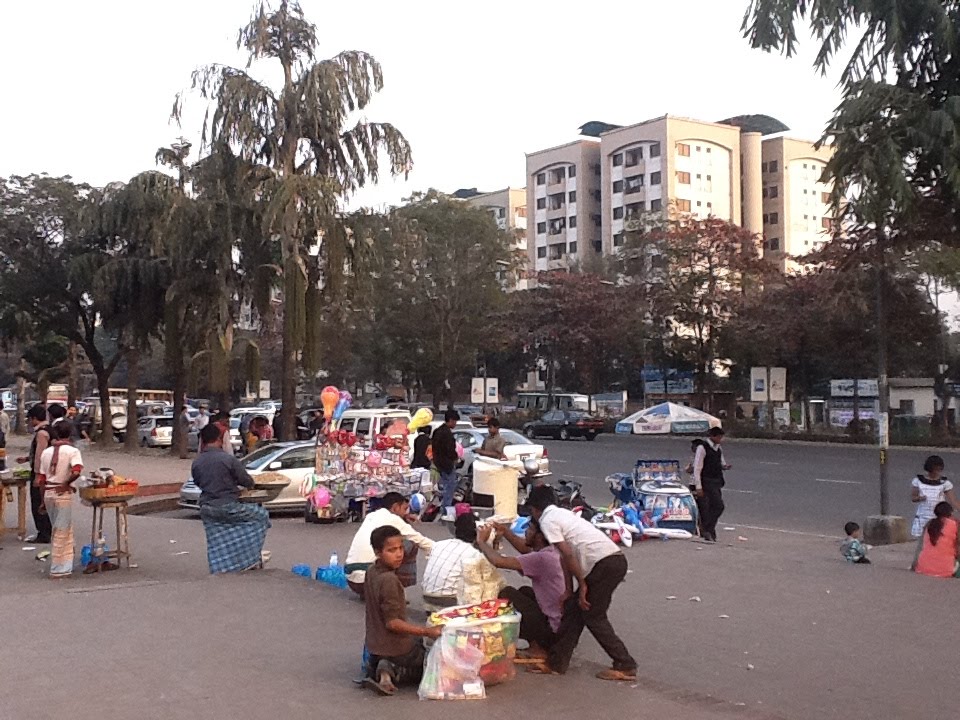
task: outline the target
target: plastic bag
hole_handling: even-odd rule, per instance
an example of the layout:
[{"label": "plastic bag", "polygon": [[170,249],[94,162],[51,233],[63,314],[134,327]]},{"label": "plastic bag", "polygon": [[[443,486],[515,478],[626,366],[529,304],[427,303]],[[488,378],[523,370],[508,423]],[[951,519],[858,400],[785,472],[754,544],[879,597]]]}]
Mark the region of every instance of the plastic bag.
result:
[{"label": "plastic bag", "polygon": [[445,631],[440,638],[435,641],[428,654],[418,694],[421,700],[454,700],[481,699],[486,698],[484,684],[479,675],[480,669],[486,657],[483,651],[462,639],[455,632]]}]

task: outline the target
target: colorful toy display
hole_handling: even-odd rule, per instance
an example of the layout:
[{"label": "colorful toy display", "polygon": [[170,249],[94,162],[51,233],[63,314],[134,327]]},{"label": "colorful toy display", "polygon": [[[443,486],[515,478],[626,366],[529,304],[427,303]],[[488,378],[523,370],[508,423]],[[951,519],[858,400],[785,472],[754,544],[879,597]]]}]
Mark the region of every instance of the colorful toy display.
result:
[{"label": "colorful toy display", "polygon": [[674,538],[689,538],[697,533],[697,506],[692,493],[682,478],[679,460],[638,460],[632,473],[615,473],[607,477],[606,481],[615,499],[614,506],[607,512],[594,516],[594,524],[607,532],[614,541],[629,546],[633,540],[653,537]]},{"label": "colorful toy display", "polygon": [[473,605],[458,606],[433,613],[427,621],[432,625],[444,625],[444,637],[453,636],[457,638],[457,642],[471,645],[483,651],[484,659],[478,675],[488,687],[512,679],[515,675],[514,658],[516,654],[516,643],[519,636],[520,617],[508,601],[500,598]]}]

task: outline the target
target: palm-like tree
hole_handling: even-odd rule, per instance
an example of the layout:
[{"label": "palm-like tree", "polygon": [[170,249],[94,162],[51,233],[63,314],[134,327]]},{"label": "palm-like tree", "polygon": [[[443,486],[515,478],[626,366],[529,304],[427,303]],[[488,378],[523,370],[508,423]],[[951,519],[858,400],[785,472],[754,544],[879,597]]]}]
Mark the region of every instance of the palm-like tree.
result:
[{"label": "palm-like tree", "polygon": [[[310,246],[332,237],[339,202],[368,182],[379,181],[383,153],[390,174],[407,173],[411,166],[410,146],[404,137],[393,125],[360,120],[351,126],[355,112],[364,110],[383,84],[382,68],[371,55],[358,51],[346,51],[326,60],[317,60],[317,30],[304,16],[297,0],[281,0],[276,10],[261,1],[248,24],[239,31],[238,47],[248,50],[248,67],[256,60],[278,61],[284,83],[276,90],[252,78],[245,70],[221,65],[209,65],[194,72],[191,86],[213,106],[204,120],[203,139],[206,144],[231,147],[241,161],[269,169],[269,178],[261,185],[259,197],[264,204],[263,232],[278,246],[284,297],[283,344],[282,433],[290,436],[295,411],[298,356],[306,340],[306,292],[314,278],[308,266],[315,261],[308,253]],[[180,119],[183,96],[178,96],[172,114]],[[342,273],[342,268],[329,263],[327,273]]]}]

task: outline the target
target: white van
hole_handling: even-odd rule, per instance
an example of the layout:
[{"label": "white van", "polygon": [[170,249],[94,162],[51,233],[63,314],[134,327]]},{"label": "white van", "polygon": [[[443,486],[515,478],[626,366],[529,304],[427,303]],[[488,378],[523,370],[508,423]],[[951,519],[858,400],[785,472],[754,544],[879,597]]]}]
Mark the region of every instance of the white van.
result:
[{"label": "white van", "polygon": [[345,411],[338,425],[338,429],[356,433],[359,444],[370,448],[376,435],[381,434],[393,420],[402,420],[409,422],[411,418],[410,412],[403,410],[382,408],[380,409],[351,409]]}]

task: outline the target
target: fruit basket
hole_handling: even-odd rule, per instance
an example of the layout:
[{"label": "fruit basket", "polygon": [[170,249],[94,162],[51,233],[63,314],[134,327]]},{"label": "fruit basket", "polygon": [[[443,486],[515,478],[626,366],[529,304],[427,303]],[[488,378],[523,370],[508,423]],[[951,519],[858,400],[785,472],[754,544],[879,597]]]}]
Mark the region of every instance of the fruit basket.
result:
[{"label": "fruit basket", "polygon": [[290,479],[281,474],[272,472],[266,472],[254,476],[254,488],[258,491],[262,491],[266,493],[264,502],[268,502],[277,498],[280,494],[290,483]]},{"label": "fruit basket", "polygon": [[79,488],[79,494],[81,499],[87,502],[94,503],[117,502],[128,501],[136,496],[139,488],[137,481],[127,481],[122,484],[103,487],[91,486],[87,486]]}]

